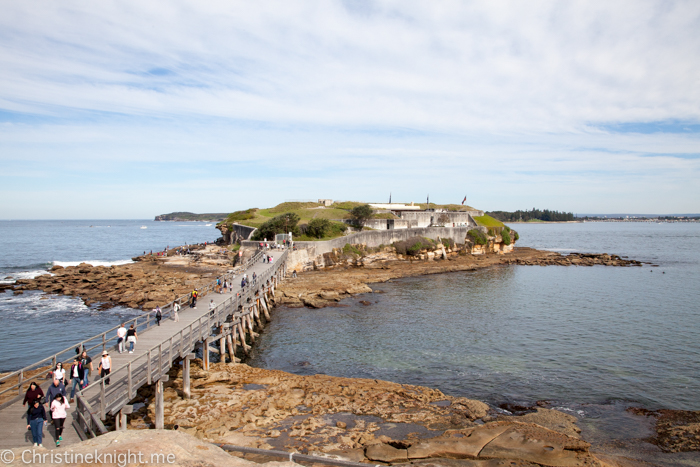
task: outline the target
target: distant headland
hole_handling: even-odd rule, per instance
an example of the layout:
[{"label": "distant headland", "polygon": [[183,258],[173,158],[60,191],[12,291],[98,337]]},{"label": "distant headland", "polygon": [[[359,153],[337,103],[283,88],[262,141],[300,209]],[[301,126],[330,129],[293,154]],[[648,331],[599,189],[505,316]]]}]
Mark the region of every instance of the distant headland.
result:
[{"label": "distant headland", "polygon": [[155,216],[155,221],[180,221],[178,222],[187,221],[214,221],[218,222],[224,220],[230,213],[207,213],[199,214],[188,212],[174,212],[172,213]]}]

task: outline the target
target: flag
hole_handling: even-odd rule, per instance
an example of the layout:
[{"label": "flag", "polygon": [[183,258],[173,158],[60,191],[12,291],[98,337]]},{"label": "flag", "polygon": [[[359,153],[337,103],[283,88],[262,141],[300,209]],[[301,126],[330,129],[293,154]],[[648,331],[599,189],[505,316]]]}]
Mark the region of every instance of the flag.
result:
[{"label": "flag", "polygon": [[466,203],[467,198],[466,194],[461,204],[464,205],[465,201]]},{"label": "flag", "polygon": [[389,203],[390,205],[391,203],[391,194],[390,192]]},{"label": "flag", "polygon": [[429,200],[429,193],[427,196],[427,206],[428,204],[427,208],[429,208],[429,203],[430,205]]}]

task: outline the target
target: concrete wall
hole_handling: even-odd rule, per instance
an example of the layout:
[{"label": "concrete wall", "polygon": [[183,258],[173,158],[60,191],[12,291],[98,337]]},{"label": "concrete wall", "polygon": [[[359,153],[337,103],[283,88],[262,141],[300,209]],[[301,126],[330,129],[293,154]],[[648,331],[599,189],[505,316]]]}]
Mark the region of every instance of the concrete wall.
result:
[{"label": "concrete wall", "polygon": [[479,216],[483,215],[483,211],[461,211],[457,212],[451,211],[444,211],[426,212],[428,211],[412,212],[399,212],[401,219],[415,222],[415,227],[426,227],[429,225],[437,223],[440,216],[444,214],[450,219],[448,223],[472,225],[470,226],[476,226],[476,224],[472,217],[473,216]]},{"label": "concrete wall", "polygon": [[297,249],[304,249],[308,250],[308,256],[311,258],[330,252],[335,248],[342,248],[347,244],[365,244],[369,247],[377,247],[381,245],[389,245],[395,242],[405,240],[412,237],[418,236],[430,238],[436,240],[438,237],[443,238],[450,238],[456,243],[463,244],[469,227],[431,227],[429,228],[419,228],[365,231],[349,235],[326,241],[312,242],[293,242]]},{"label": "concrete wall", "polygon": [[403,219],[370,219],[364,225],[375,230],[402,229],[407,229],[412,227],[416,227],[416,222]]},{"label": "concrete wall", "polygon": [[233,223],[230,231],[226,225],[217,226],[222,233],[225,244],[230,244],[234,243],[239,240],[248,240],[256,228]]}]

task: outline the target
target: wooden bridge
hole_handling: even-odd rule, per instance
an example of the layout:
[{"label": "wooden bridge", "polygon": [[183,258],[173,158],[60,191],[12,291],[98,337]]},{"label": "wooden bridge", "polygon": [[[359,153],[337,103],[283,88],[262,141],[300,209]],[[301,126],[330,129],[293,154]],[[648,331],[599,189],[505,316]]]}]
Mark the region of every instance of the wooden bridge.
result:
[{"label": "wooden bridge", "polygon": [[[129,402],[134,399],[139,387],[156,383],[156,428],[163,428],[163,396],[162,385],[174,361],[183,359],[185,392],[189,392],[189,361],[197,347],[201,349],[204,366],[208,368],[210,351],[216,351],[224,361],[227,352],[234,361],[235,347],[240,344],[247,355],[249,347],[246,340],[255,341],[256,329],[261,329],[265,320],[269,320],[269,301],[286,272],[287,251],[269,250],[258,252],[244,264],[241,274],[248,274],[249,284],[244,290],[240,288],[240,275],[236,277],[232,293],[218,293],[216,280],[200,290],[200,297],[195,308],[188,307],[188,296],[183,296],[163,307],[163,320],[156,326],[154,312],[146,313],[124,323],[127,329],[132,323],[137,330],[138,338],[133,353],[118,353],[116,347],[116,333],[118,326],[76,344],[29,366],[0,377],[0,449],[32,445],[31,433],[26,428],[26,407],[21,404],[30,381],[37,381],[45,391],[51,382],[44,379],[60,360],[68,369],[75,356],[74,348],[81,347],[87,350],[96,370],[103,351],[108,351],[112,359],[112,373],[102,380],[95,370],[87,388],[76,392],[75,404],[71,404],[61,445],[72,444],[107,432],[104,422],[108,415],[115,416],[118,429],[126,429],[126,416],[130,410]],[[45,447],[49,449],[55,447],[54,432],[52,427],[44,431]],[[181,304],[178,323],[171,318],[174,302]],[[229,273],[220,277],[222,285],[225,279],[234,282],[234,273]],[[262,263],[263,254],[273,255],[273,263]],[[215,341],[219,341],[219,351],[209,345]],[[68,380],[66,391],[70,399],[71,384]],[[256,282],[252,283],[252,272],[256,273]],[[214,300],[215,308],[210,310],[210,301]]]}]

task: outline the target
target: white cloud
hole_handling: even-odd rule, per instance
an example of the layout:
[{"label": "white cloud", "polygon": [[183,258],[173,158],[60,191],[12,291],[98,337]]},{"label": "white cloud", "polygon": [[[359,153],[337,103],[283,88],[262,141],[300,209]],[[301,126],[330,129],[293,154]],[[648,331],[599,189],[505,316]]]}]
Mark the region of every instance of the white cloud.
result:
[{"label": "white cloud", "polygon": [[[15,171],[10,177],[33,172],[29,161],[46,161],[57,169],[34,173],[61,178],[62,172],[91,174],[113,170],[120,162],[144,173],[169,173],[168,165],[189,161],[256,164],[278,178],[278,171],[303,168],[317,175],[297,185],[292,177],[276,187],[288,192],[326,185],[355,198],[359,191],[341,188],[354,182],[344,174],[367,178],[367,198],[386,179],[402,180],[406,186],[420,184],[440,186],[447,167],[450,179],[475,172],[484,179],[483,188],[499,186],[504,193],[515,183],[529,206],[528,193],[551,209],[559,198],[557,180],[565,180],[579,192],[603,189],[590,183],[588,173],[617,183],[620,198],[640,190],[659,175],[694,194],[699,169],[697,159],[669,157],[674,154],[700,154],[699,134],[619,134],[602,129],[612,123],[700,120],[700,2],[498,2],[327,1],[254,3],[229,1],[193,2],[183,1],[7,2],[0,20],[0,110],[13,112],[0,127],[0,159]],[[700,205],[670,192],[662,201],[700,212]],[[490,195],[503,209],[522,207],[511,196]],[[209,193],[192,186],[189,196],[205,202]],[[241,172],[265,180],[265,175],[242,167]],[[203,184],[228,179],[211,175]],[[123,190],[131,184],[125,179],[117,185]],[[19,200],[25,210],[33,203]],[[281,198],[273,192],[271,202]]]}]

